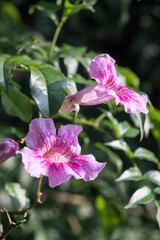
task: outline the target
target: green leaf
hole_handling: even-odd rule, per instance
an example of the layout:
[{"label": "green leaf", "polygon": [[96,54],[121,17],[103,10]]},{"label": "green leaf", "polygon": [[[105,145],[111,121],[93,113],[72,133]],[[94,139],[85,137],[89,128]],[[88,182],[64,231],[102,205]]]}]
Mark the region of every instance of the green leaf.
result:
[{"label": "green leaf", "polygon": [[96,0],[83,0],[82,4],[74,4],[70,3],[70,1],[69,0],[65,0],[64,5],[64,16],[68,16],[67,17],[80,11],[81,10],[85,9],[94,12],[94,10],[93,6],[96,2]]},{"label": "green leaf", "polygon": [[114,199],[110,202],[105,199],[101,196],[98,195],[96,198],[95,205],[97,211],[99,216],[104,233],[105,237],[105,239],[110,239],[110,237],[116,227],[119,223],[121,219],[121,214],[122,214],[119,210],[115,203]]},{"label": "green leaf", "polygon": [[55,3],[43,1],[41,1],[36,4],[31,6],[29,10],[29,13],[32,14],[33,14],[34,11],[37,10],[41,12],[46,16],[51,18],[55,23],[56,25],[58,20],[57,17],[56,12],[62,9],[61,8],[61,7],[55,4]]},{"label": "green leaf", "polygon": [[9,85],[8,89],[8,93],[7,93],[3,90],[1,94],[1,98],[3,107],[7,114],[8,114],[12,116],[19,117],[22,121],[27,122],[28,122],[31,120],[32,116],[32,106],[30,100],[26,95],[21,92],[13,85]]},{"label": "green leaf", "polygon": [[158,140],[158,143],[160,143],[160,126],[159,128],[160,124],[160,111],[156,109],[149,106],[148,108],[149,110],[149,116],[153,125],[154,125],[154,128],[152,129],[152,133],[154,137]]},{"label": "green leaf", "polygon": [[118,182],[123,181],[127,181],[131,180],[136,181],[143,179],[142,174],[139,168],[137,167],[132,167],[128,169],[123,172],[120,177],[115,180]]},{"label": "green leaf", "polygon": [[159,161],[156,157],[154,153],[147,149],[143,148],[138,148],[134,153],[135,157],[141,160],[145,160],[153,162],[157,164],[159,163]]},{"label": "green leaf", "polygon": [[88,65],[85,59],[85,54],[87,50],[86,47],[75,47],[67,44],[63,44],[61,48],[59,48],[56,54],[56,57],[69,58],[75,59],[76,60],[80,63],[88,70]]},{"label": "green leaf", "polygon": [[111,142],[105,143],[104,145],[112,147],[114,149],[121,150],[125,152],[125,153],[131,157],[134,157],[134,155],[131,151],[130,147],[129,146],[126,142],[121,139],[119,140],[115,140]]},{"label": "green leaf", "polygon": [[147,178],[147,179],[159,186],[160,186],[160,172],[156,170],[151,170],[147,172],[143,175]]},{"label": "green leaf", "polygon": [[5,185],[5,189],[10,196],[11,199],[13,204],[14,210],[19,211],[19,210],[23,210],[29,207],[30,205],[30,201],[28,197],[26,195],[26,190],[23,189],[20,185],[21,184],[15,183],[6,183]]},{"label": "green leaf", "polygon": [[138,77],[131,69],[122,67],[120,66],[118,66],[116,67],[118,74],[118,75],[122,76],[121,75],[125,78],[126,84],[127,86],[131,86],[137,89],[139,88],[139,79]]},{"label": "green leaf", "polygon": [[84,84],[86,87],[91,86],[95,84],[96,84],[96,82],[92,80],[88,80],[80,75],[81,74],[76,73],[73,77],[74,81],[79,84]]},{"label": "green leaf", "polygon": [[40,61],[31,59],[29,56],[25,55],[21,56],[15,56],[10,59],[10,62],[14,64],[18,67],[19,66],[23,68],[25,67],[23,66],[30,66],[28,67],[33,66],[37,66],[41,65],[41,62]]},{"label": "green leaf", "polygon": [[101,143],[97,142],[99,143],[95,143],[95,146],[106,153],[109,158],[109,159],[116,167],[118,172],[121,172],[123,164],[121,159],[120,159],[119,155],[118,155],[109,148],[105,146]]},{"label": "green leaf", "polygon": [[31,69],[30,85],[32,97],[33,97],[37,104],[41,113],[42,113],[43,117],[51,117],[58,112],[65,98],[66,94],[67,82],[65,76],[57,69],[56,68],[49,65],[44,65],[44,67],[40,68],[39,69],[32,66]]},{"label": "green leaf", "polygon": [[136,137],[139,133],[139,130],[138,129],[131,126],[127,121],[122,121],[124,122],[120,122],[118,125],[118,127],[121,137],[125,137],[132,138]]},{"label": "green leaf", "polygon": [[157,187],[153,189],[154,194],[160,195],[160,187]]},{"label": "green leaf", "polygon": [[140,140],[141,142],[144,136],[143,119],[142,121],[143,114],[139,113],[135,114],[130,114],[130,116],[136,127],[139,127],[140,131]]},{"label": "green leaf", "polygon": [[10,58],[7,56],[1,55],[0,58],[0,82],[2,85],[5,91],[8,89],[8,85],[10,80],[11,80],[11,76],[10,72],[12,68],[13,69],[14,66],[10,63]]},{"label": "green leaf", "polygon": [[146,186],[143,187],[139,189],[134,193],[130,199],[129,203],[125,206],[125,210],[126,209],[130,208],[135,207],[141,204],[146,204],[152,200],[154,199],[154,194],[152,193],[150,188]]},{"label": "green leaf", "polygon": [[157,209],[156,219],[158,223],[160,229],[160,201],[156,201],[156,205]]},{"label": "green leaf", "polygon": [[71,94],[73,94],[77,93],[77,88],[74,80],[72,79],[67,79],[67,88]]}]

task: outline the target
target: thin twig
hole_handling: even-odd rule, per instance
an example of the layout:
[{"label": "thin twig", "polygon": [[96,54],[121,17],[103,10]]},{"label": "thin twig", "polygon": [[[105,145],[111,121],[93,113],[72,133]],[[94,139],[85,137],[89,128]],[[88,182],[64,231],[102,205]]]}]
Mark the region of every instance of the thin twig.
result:
[{"label": "thin twig", "polygon": [[[25,218],[27,217],[29,211],[30,211],[37,206],[37,205],[42,203],[40,198],[42,194],[40,190],[41,190],[41,187],[43,175],[39,180],[37,190],[37,197],[35,201],[31,206],[24,210],[20,211],[9,211],[5,208],[0,209],[0,213],[6,213],[9,223],[9,225],[2,235],[0,236],[0,240],[5,240],[5,239],[10,232],[11,232],[13,228],[17,227],[21,224],[27,221],[26,220]],[[10,214],[15,215],[23,215],[24,219],[21,220],[21,221],[17,223],[12,221],[12,218],[11,220]]]}]

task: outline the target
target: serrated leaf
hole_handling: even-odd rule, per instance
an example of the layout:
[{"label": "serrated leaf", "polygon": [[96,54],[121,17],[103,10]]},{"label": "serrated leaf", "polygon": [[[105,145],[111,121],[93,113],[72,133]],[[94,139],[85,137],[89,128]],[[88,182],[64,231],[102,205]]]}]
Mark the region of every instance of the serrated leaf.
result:
[{"label": "serrated leaf", "polygon": [[23,210],[29,207],[30,205],[30,201],[28,197],[26,195],[26,190],[23,189],[20,185],[21,184],[15,183],[6,183],[5,185],[5,189],[10,196],[13,204],[14,210]]},{"label": "serrated leaf", "polygon": [[151,191],[151,189],[147,186],[145,186],[139,189],[134,193],[130,199],[128,204],[125,206],[125,210],[126,209],[130,208],[135,207],[141,204],[146,204],[152,200],[154,199],[154,195]]},{"label": "serrated leaf", "polygon": [[143,148],[138,148],[134,153],[135,157],[141,160],[145,160],[153,162],[157,164],[159,163],[159,161],[156,157],[154,153],[147,149]]},{"label": "serrated leaf", "polygon": [[22,121],[27,122],[28,122],[31,120],[32,116],[32,106],[30,100],[26,95],[21,92],[13,85],[9,85],[8,89],[8,93],[7,93],[4,91],[1,92],[1,98],[3,107],[7,114],[8,114],[15,117],[19,117]]},{"label": "serrated leaf", "polygon": [[131,180],[136,181],[143,179],[142,174],[139,168],[137,167],[132,167],[128,169],[123,172],[120,177],[115,180],[118,182],[123,181],[127,181]]},{"label": "serrated leaf", "polygon": [[159,186],[160,186],[160,172],[156,170],[151,170],[147,172],[143,175],[147,178],[147,179],[156,184]]},{"label": "serrated leaf", "polygon": [[13,67],[14,66],[10,63],[10,59],[6,56],[2,56],[4,55],[0,56],[0,82],[2,85],[5,91],[7,91],[9,82],[11,80],[11,76],[10,72]]},{"label": "serrated leaf", "polygon": [[56,68],[49,65],[47,65],[39,69],[32,66],[31,69],[30,85],[32,97],[33,97],[37,104],[41,113],[42,113],[43,117],[50,117],[57,113],[61,106],[65,98],[66,94],[67,82],[65,76],[57,69]]}]

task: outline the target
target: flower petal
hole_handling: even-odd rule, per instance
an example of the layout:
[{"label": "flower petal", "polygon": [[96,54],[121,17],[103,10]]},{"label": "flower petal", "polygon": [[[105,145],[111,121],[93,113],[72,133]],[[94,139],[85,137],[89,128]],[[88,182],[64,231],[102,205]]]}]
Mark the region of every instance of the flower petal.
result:
[{"label": "flower petal", "polygon": [[50,187],[54,187],[59,185],[64,182],[68,180],[72,175],[76,178],[81,178],[75,173],[74,173],[72,169],[67,166],[69,165],[65,164],[59,163],[61,164],[51,164],[49,168],[49,185]]},{"label": "flower petal", "polygon": [[13,156],[16,156],[16,152],[18,151],[19,147],[18,143],[13,140],[14,139],[7,138],[3,140],[0,144],[0,164],[7,160],[9,158]]},{"label": "flower petal", "polygon": [[146,108],[147,100],[145,96],[144,95],[140,95],[137,93],[125,87],[121,86],[119,86],[119,87],[116,91],[116,92],[118,99],[118,101],[116,97],[116,104],[118,104],[120,102],[124,105],[126,113],[137,113],[142,112],[146,114],[148,113],[148,109]]},{"label": "flower petal", "polygon": [[53,141],[54,141],[54,137],[56,137],[56,131],[53,120],[49,119],[39,118],[32,120],[29,126],[29,132],[26,139],[27,145],[27,146],[33,150],[39,150],[39,149],[44,147],[44,145],[48,145],[50,141],[50,137],[51,139],[51,144],[50,142],[51,146]]},{"label": "flower petal", "polygon": [[78,125],[73,125],[69,124],[67,125],[63,125],[59,128],[58,135],[62,140],[64,140],[66,145],[70,146],[70,150],[75,153],[78,154],[80,153],[81,148],[78,142],[78,136],[81,131],[82,131],[82,127]]},{"label": "flower petal", "polygon": [[78,157],[72,160],[72,161],[68,163],[68,166],[78,175],[86,181],[94,180],[98,175],[103,168],[105,167],[106,163],[101,163],[97,162],[92,154],[88,154],[90,155],[82,155],[76,156]]},{"label": "flower petal", "polygon": [[79,112],[79,105],[73,102],[72,99],[73,97],[72,96],[74,95],[70,94],[66,96],[64,101],[60,109],[59,110],[60,113],[70,112],[74,111]]},{"label": "flower petal", "polygon": [[42,176],[43,175],[47,175],[48,171],[49,163],[46,161],[44,161],[43,157],[39,156],[38,152],[34,152],[34,151],[26,147],[24,147],[19,153],[23,154],[22,155],[22,161],[24,165],[26,170],[32,177],[36,177],[38,178]]},{"label": "flower petal", "polygon": [[[83,89],[78,92],[72,96],[72,101],[80,105],[97,105],[103,103],[104,103],[110,100],[114,97],[113,94],[112,90],[109,92],[110,91],[106,91],[106,88],[102,86],[96,84],[96,85],[89,87]],[[112,95],[108,95],[111,94],[112,92]]]},{"label": "flower petal", "polygon": [[106,85],[111,88],[119,85],[120,84],[120,80],[117,76],[117,73],[114,65],[116,61],[107,54],[102,54],[97,56],[92,60],[92,61],[90,65],[90,74],[91,78],[95,79],[98,83],[99,84],[102,86]]}]

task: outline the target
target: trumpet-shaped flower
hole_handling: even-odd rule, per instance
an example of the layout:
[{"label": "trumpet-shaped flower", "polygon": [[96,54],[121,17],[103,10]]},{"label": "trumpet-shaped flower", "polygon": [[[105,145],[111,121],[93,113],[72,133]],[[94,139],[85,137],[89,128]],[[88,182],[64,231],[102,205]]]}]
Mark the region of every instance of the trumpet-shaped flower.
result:
[{"label": "trumpet-shaped flower", "polygon": [[44,175],[48,175],[50,187],[54,187],[68,180],[72,175],[77,179],[83,178],[85,181],[94,180],[102,169],[103,169],[106,163],[100,163],[96,161],[93,155],[80,155],[81,148],[78,142],[78,134],[82,131],[82,127],[77,125],[65,125],[60,127],[58,132],[58,136],[56,136],[56,131],[53,120],[40,118],[31,121],[29,128],[29,132],[26,139],[27,147],[24,147],[20,152],[22,155],[22,161],[24,164],[26,171],[28,171],[32,177],[36,177],[38,178]]},{"label": "trumpet-shaped flower", "polygon": [[81,90],[75,94],[67,96],[66,100],[63,105],[63,111],[65,108],[65,104],[68,109],[70,105],[73,111],[78,108],[72,106],[76,106],[76,104],[83,105],[95,105],[105,103],[114,98],[115,98],[116,104],[121,103],[124,105],[126,112],[131,113],[137,113],[142,112],[146,114],[149,112],[146,107],[147,101],[146,97],[135,92],[121,85],[120,84],[120,80],[117,73],[114,65],[116,61],[107,54],[101,54],[93,59],[90,65],[90,74],[91,78],[96,80],[98,84],[92,86]]},{"label": "trumpet-shaped flower", "polygon": [[3,140],[0,144],[0,164],[7,160],[8,159],[13,156],[16,156],[16,152],[17,152],[19,147],[18,143],[13,140],[14,139],[7,138]]}]

